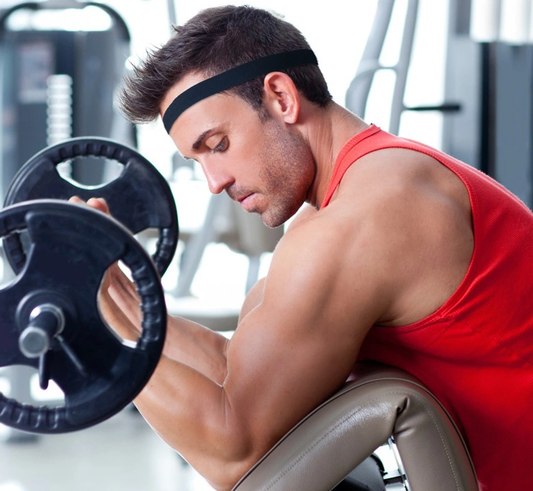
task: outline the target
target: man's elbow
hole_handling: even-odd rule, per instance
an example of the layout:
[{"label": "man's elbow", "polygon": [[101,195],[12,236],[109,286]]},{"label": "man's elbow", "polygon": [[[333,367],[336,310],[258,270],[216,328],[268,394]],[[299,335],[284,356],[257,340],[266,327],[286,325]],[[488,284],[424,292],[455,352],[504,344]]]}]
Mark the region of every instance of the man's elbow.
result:
[{"label": "man's elbow", "polygon": [[218,433],[217,438],[212,440],[211,451],[208,456],[204,454],[202,469],[198,469],[202,475],[206,478],[212,487],[218,491],[230,491],[255,464],[265,455],[275,442],[269,435],[253,435],[243,427],[242,420],[235,418],[232,425],[221,425],[217,427]]},{"label": "man's elbow", "polygon": [[227,461],[216,463],[216,470],[212,469],[213,472],[207,472],[204,476],[211,486],[217,491],[231,491],[247,472],[260,460],[261,456],[257,455],[249,455],[248,457],[240,459],[237,461]]}]

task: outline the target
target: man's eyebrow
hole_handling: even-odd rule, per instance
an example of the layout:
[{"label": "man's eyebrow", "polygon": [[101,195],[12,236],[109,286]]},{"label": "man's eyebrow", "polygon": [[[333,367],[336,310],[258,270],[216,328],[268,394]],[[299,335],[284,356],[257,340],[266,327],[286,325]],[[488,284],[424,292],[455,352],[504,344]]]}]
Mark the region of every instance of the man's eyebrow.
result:
[{"label": "man's eyebrow", "polygon": [[198,151],[203,141],[206,137],[212,130],[211,128],[202,133],[196,140],[192,145],[192,149],[195,151]]}]

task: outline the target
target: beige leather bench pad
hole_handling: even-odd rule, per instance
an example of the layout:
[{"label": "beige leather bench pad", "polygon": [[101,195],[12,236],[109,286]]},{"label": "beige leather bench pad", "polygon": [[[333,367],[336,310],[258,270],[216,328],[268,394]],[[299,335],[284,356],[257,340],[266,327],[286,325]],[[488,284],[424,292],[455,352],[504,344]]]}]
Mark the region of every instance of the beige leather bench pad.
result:
[{"label": "beige leather bench pad", "polygon": [[477,483],[472,465],[462,439],[448,415],[435,398],[413,377],[399,370],[379,365],[361,364],[357,371],[357,378],[314,411],[287,434],[235,487],[234,491],[305,491],[329,491],[377,448],[393,436],[396,442],[412,491],[478,491]]}]

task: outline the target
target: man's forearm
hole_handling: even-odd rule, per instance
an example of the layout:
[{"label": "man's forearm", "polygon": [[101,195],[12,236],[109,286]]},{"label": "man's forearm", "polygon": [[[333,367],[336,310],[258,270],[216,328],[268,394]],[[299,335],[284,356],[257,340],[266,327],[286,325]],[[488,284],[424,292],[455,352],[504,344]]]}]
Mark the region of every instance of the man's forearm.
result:
[{"label": "man's forearm", "polygon": [[[218,384],[222,384],[226,375],[226,349],[227,339],[223,336],[194,322],[181,318],[168,316],[166,339],[163,350],[163,354],[170,359],[184,364],[194,369]],[[140,300],[134,285],[117,266],[113,265],[109,270],[101,296],[101,308],[108,323],[122,336],[128,339],[136,340],[141,331],[142,314],[140,308]]]},{"label": "man's forearm", "polygon": [[193,368],[219,385],[223,383],[227,373],[226,358],[226,351],[228,340],[222,335],[196,323],[183,318],[169,316],[168,320],[166,340],[163,353],[166,357],[189,366]]}]

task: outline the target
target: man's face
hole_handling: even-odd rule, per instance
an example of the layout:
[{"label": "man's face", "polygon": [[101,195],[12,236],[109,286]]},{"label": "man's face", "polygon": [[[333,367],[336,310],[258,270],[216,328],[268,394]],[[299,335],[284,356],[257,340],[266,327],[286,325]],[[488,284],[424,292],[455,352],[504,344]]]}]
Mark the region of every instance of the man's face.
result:
[{"label": "man's face", "polygon": [[[246,211],[260,214],[265,224],[270,227],[280,226],[296,212],[305,200],[315,177],[315,165],[310,149],[301,136],[288,128],[274,117],[262,122],[258,113],[247,102],[236,96],[225,94],[216,94],[192,106],[181,115],[172,127],[170,135],[181,154],[199,162],[206,176],[211,193],[217,194],[225,190],[232,199],[240,203]],[[204,78],[192,73],[179,82],[167,95],[161,106],[162,114],[177,95]]]}]

